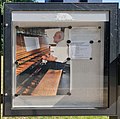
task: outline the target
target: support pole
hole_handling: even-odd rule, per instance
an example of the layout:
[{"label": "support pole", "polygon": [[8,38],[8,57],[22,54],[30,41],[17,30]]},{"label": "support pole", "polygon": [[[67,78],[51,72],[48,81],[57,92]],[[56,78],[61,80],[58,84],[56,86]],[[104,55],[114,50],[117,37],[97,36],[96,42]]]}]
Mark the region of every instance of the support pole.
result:
[{"label": "support pole", "polygon": [[118,116],[109,116],[109,119],[120,119],[120,117]]}]

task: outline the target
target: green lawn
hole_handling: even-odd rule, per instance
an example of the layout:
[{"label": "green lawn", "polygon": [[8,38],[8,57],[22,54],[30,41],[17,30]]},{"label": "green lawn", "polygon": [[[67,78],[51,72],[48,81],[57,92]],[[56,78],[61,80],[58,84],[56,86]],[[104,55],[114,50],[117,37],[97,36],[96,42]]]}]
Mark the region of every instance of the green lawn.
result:
[{"label": "green lawn", "polygon": [[50,117],[46,116],[42,116],[40,117],[2,117],[2,119],[108,119],[108,117],[102,116],[48,116]]},{"label": "green lawn", "polygon": [[[1,119],[108,119],[108,117],[106,116],[45,116],[31,117],[2,117],[2,115],[1,115]],[[2,76],[1,74],[1,90],[3,90],[3,85],[2,87],[3,83],[2,80],[3,82],[3,65],[1,65],[1,70],[2,68],[1,72]],[[2,63],[0,64],[3,64],[3,57],[1,57]],[[3,111],[1,108],[1,114],[2,112]],[[2,105],[1,106],[2,108]]]}]

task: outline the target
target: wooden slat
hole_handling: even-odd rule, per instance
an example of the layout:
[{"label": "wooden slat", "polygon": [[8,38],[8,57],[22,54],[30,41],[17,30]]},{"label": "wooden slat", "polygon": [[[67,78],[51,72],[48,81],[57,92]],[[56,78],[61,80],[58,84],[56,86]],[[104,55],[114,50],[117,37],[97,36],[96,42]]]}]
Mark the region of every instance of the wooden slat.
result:
[{"label": "wooden slat", "polygon": [[[16,70],[16,74],[18,75],[24,71],[28,68],[33,64],[41,60],[41,58],[42,54],[47,53],[49,53],[49,49],[44,49],[44,51],[42,51],[39,49],[32,51],[28,53],[29,52],[24,52],[24,55],[20,55],[20,57],[18,55],[17,58],[22,58],[23,59],[19,59],[18,62],[19,65]],[[33,54],[34,53],[36,54]]]},{"label": "wooden slat", "polygon": [[27,52],[26,50],[18,50],[20,51],[17,50],[16,56],[16,60],[18,60],[27,56],[36,54],[37,53],[41,53],[45,54],[45,53],[49,52],[49,48],[45,47],[31,51]]},{"label": "wooden slat", "polygon": [[57,91],[59,84],[62,72],[62,70],[48,70],[47,72],[42,79],[35,89],[32,93],[31,95],[36,96],[55,96],[57,93]]},{"label": "wooden slat", "polygon": [[24,71],[28,68],[33,64],[35,63],[33,62],[27,62],[17,68],[16,71],[17,76],[18,75]]}]

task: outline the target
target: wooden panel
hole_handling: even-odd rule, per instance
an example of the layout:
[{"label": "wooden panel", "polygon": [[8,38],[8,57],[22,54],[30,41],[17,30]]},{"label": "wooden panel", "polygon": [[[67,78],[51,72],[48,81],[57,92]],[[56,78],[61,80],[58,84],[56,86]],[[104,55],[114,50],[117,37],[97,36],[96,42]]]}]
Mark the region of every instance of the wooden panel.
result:
[{"label": "wooden panel", "polygon": [[33,96],[55,96],[57,93],[57,91],[59,84],[62,72],[62,70],[48,70],[47,72],[42,79],[38,85],[32,93]]}]

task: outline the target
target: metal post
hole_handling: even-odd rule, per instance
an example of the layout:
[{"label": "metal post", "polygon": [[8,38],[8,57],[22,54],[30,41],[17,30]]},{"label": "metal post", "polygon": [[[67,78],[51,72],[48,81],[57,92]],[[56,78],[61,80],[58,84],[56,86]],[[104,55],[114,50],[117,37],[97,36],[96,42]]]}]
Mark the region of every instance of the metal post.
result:
[{"label": "metal post", "polygon": [[[0,80],[1,78],[1,23],[0,25]],[[1,22],[1,8],[0,10],[0,24]],[[0,93],[1,91],[1,80],[0,82]],[[1,94],[0,96],[0,104],[1,102]]]},{"label": "metal post", "polygon": [[116,116],[110,116],[109,119],[120,119],[120,117]]}]

